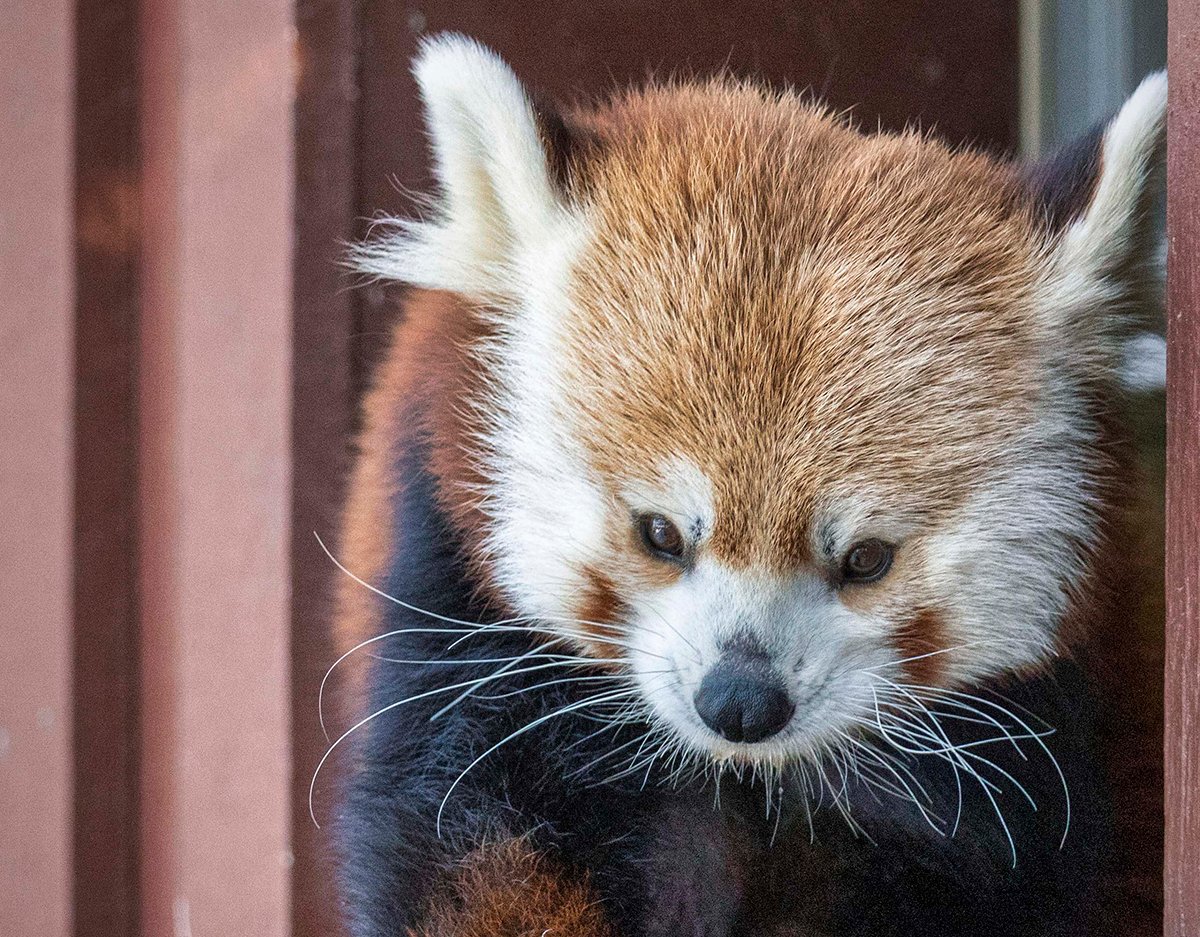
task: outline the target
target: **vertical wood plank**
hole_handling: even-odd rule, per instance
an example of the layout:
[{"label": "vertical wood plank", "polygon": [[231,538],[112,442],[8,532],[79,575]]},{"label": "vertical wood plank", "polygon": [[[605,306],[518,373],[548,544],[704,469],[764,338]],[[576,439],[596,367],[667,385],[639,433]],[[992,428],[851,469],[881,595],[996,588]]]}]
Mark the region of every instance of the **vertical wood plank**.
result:
[{"label": "vertical wood plank", "polygon": [[147,0],[143,17],[144,258],[140,392],[142,815],[140,821],[142,933],[283,937],[290,932],[290,795],[289,587],[292,200],[293,12],[288,0]]},{"label": "vertical wood plank", "polygon": [[0,545],[0,933],[25,937],[66,937],[71,928],[71,493],[72,479],[71,434],[73,301],[72,266],[72,5],[64,0],[18,0],[5,6],[0,37],[0,261],[0,516],[4,531]]},{"label": "vertical wood plank", "polygon": [[76,50],[75,103],[75,374],[74,753],[75,775],[74,836],[74,934],[78,937],[136,937],[138,917],[138,849],[137,416],[137,387],[140,211],[139,38],[137,0],[78,0],[75,10]]},{"label": "vertical wood plank", "polygon": [[1171,81],[1168,138],[1168,421],[1166,599],[1167,603],[1165,772],[1166,776],[1165,933],[1168,937],[1188,937],[1200,933],[1200,266],[1196,265],[1200,252],[1200,6],[1190,0],[1172,0],[1169,7],[1168,54]]},{"label": "vertical wood plank", "polygon": [[[294,865],[292,892],[295,937],[332,937],[341,931],[327,830],[317,830],[308,811],[309,781],[327,742],[320,728],[316,706],[322,678],[335,657],[331,627],[334,568],[313,537],[318,532],[327,543],[335,543],[349,457],[350,436],[355,416],[352,349],[357,295],[339,262],[346,242],[354,236],[356,213],[356,107],[355,4],[350,0],[303,0],[295,7],[300,65],[295,113],[295,208],[292,415],[293,490],[292,595],[292,688],[293,742],[296,753],[291,795]],[[331,815],[332,774],[324,775],[314,804],[319,818]]]}]

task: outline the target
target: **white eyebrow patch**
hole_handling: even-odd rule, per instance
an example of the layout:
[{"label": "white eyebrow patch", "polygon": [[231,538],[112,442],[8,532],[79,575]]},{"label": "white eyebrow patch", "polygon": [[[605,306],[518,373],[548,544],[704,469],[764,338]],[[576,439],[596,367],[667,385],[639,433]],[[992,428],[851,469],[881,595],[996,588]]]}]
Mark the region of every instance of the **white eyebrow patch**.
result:
[{"label": "white eyebrow patch", "polygon": [[877,538],[889,543],[900,543],[919,529],[919,520],[915,514],[907,514],[871,495],[864,493],[853,495],[840,495],[824,500],[816,510],[811,528],[810,540],[814,555],[836,560],[855,543],[866,538]]},{"label": "white eyebrow patch", "polygon": [[630,480],[620,488],[620,495],[626,506],[633,512],[656,512],[669,516],[692,536],[712,530],[715,519],[715,508],[711,483],[705,474],[689,458],[674,456],[660,463],[656,472],[651,477]]}]

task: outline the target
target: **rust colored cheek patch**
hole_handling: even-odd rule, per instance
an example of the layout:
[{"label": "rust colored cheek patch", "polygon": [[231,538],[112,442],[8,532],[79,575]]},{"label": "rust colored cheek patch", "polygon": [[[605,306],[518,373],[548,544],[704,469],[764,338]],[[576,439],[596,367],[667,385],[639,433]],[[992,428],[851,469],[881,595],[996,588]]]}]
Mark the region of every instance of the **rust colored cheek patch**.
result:
[{"label": "rust colored cheek patch", "polygon": [[578,621],[576,625],[582,639],[590,645],[595,656],[611,660],[624,659],[624,625],[629,609],[618,593],[615,583],[606,575],[589,566],[583,571],[586,583],[577,605]]},{"label": "rust colored cheek patch", "polygon": [[895,633],[894,642],[903,662],[902,667],[906,676],[912,683],[923,686],[936,686],[944,671],[946,661],[944,654],[938,653],[946,648],[947,630],[941,613],[933,609],[921,609]]}]

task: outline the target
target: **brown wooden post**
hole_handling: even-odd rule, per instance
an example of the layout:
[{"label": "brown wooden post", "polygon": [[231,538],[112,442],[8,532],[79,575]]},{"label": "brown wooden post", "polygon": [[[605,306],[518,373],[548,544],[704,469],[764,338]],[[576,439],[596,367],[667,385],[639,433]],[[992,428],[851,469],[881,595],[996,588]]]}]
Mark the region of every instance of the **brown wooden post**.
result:
[{"label": "brown wooden post", "polygon": [[[357,218],[355,149],[357,141],[356,3],[351,0],[301,0],[296,7],[299,65],[295,114],[295,225],[292,328],[294,359],[292,387],[293,535],[291,550],[292,600],[292,722],[295,757],[291,798],[293,846],[297,859],[292,882],[293,917],[297,934],[336,937],[340,924],[327,829],[318,829],[310,818],[307,797],[312,772],[327,742],[320,730],[316,703],[322,678],[335,657],[331,627],[333,566],[319,547],[313,533],[335,544],[356,409],[353,350],[358,293],[340,263],[346,242],[353,238]],[[324,774],[315,802],[317,815],[325,821],[331,814],[334,775]],[[334,706],[325,715],[340,732]],[[337,702],[335,678],[330,699]]]},{"label": "brown wooden post", "polygon": [[290,931],[289,551],[291,487],[292,116],[295,58],[293,12],[289,1],[146,0],[143,19],[143,266],[140,374],[141,790],[141,917],[145,937],[175,934],[283,937]]},{"label": "brown wooden post", "polygon": [[1200,5],[1191,0],[1172,0],[1169,6],[1168,58],[1171,81],[1168,138],[1168,430],[1166,566],[1167,612],[1165,698],[1166,851],[1165,856],[1165,936],[1192,937],[1200,933]]},{"label": "brown wooden post", "polygon": [[75,7],[75,280],[74,535],[74,937],[138,937],[138,790],[138,619],[137,381],[140,279],[141,195],[138,0],[77,0]]},{"label": "brown wooden post", "polygon": [[71,925],[71,697],[72,435],[71,431],[73,286],[72,277],[72,5],[64,0],[15,0],[0,15],[0,247],[0,813],[0,934],[16,937],[68,937]]}]

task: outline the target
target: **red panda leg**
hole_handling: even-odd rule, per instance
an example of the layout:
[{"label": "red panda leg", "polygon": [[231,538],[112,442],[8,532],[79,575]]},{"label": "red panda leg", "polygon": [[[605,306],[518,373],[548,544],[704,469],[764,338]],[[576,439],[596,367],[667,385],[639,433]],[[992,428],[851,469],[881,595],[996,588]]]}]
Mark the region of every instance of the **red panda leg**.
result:
[{"label": "red panda leg", "polygon": [[484,846],[469,854],[450,874],[442,889],[435,895],[419,927],[410,932],[410,937],[593,937],[615,937],[603,914],[597,896],[586,882],[568,878],[552,859],[531,849],[523,840],[509,839]]}]

